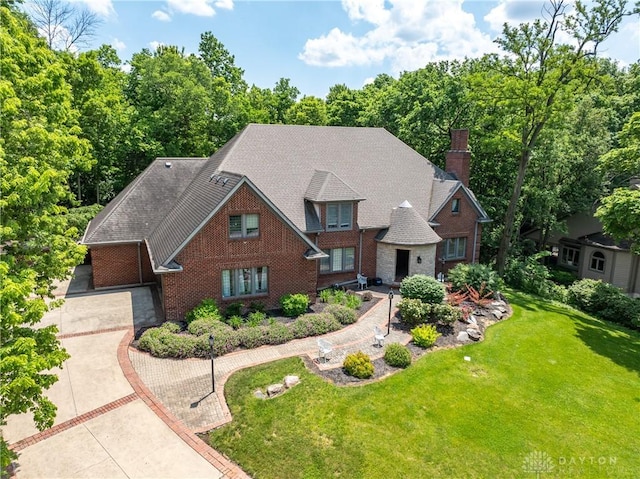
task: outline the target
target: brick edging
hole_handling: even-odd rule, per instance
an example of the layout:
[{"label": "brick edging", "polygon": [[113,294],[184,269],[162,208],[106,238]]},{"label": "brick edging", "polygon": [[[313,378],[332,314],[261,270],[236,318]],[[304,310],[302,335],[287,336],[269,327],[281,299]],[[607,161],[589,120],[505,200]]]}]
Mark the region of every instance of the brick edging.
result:
[{"label": "brick edging", "polygon": [[11,444],[8,449],[18,452],[32,445],[42,441],[78,425],[102,415],[138,399],[136,394],[129,395],[107,404],[45,430]]},{"label": "brick edging", "polygon": [[[251,478],[240,467],[212,448],[189,429],[158,400],[142,381],[134,369],[128,354],[129,346],[134,337],[134,330],[130,328],[119,344],[117,355],[121,370],[139,398],[175,433],[186,443],[227,478],[232,479]],[[226,406],[224,399],[221,403]]]}]

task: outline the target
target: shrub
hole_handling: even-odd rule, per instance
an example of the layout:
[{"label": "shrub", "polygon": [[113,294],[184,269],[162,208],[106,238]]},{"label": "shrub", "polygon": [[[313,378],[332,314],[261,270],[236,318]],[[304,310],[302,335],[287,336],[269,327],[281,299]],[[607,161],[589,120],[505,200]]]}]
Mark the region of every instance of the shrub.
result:
[{"label": "shrub", "polygon": [[419,299],[403,298],[397,305],[401,315],[400,321],[410,326],[416,325],[424,323],[428,320],[431,310],[430,305],[424,303]]},{"label": "shrub", "polygon": [[231,330],[232,328],[228,325],[223,322],[219,318],[215,317],[207,317],[194,320],[188,324],[188,332],[193,335],[198,336],[205,334],[209,334],[213,333],[216,334],[223,330]]},{"label": "shrub", "polygon": [[451,324],[459,320],[461,320],[463,315],[461,310],[448,304],[444,303],[442,304],[438,304],[432,305],[430,315],[432,320],[439,322],[446,325]]},{"label": "shrub", "polygon": [[238,335],[240,346],[250,349],[256,348],[261,346],[267,344],[266,331],[267,327],[261,326],[263,327],[254,327],[242,328],[236,331],[237,336]]},{"label": "shrub", "polygon": [[596,308],[595,303],[596,289],[601,282],[593,279],[582,279],[582,280],[575,282],[572,286],[568,288],[567,300],[568,304],[588,313],[595,313],[597,308]]},{"label": "shrub", "polygon": [[238,329],[243,326],[244,322],[243,318],[241,316],[235,315],[228,318],[227,317],[226,323],[234,329]]},{"label": "shrub", "polygon": [[220,319],[220,312],[215,300],[211,299],[204,299],[200,304],[193,309],[187,313],[185,319],[188,324],[197,319],[208,318],[213,318]]},{"label": "shrub", "polygon": [[338,321],[332,314],[324,313],[309,313],[300,316],[289,326],[294,338],[302,338],[312,336],[316,336],[340,329],[341,325]]},{"label": "shrub", "polygon": [[569,286],[576,282],[577,278],[575,274],[569,271],[562,270],[556,269],[549,269],[550,279],[555,283],[564,286]]},{"label": "shrub", "polygon": [[252,312],[264,312],[266,311],[266,307],[264,303],[260,301],[252,301],[249,305],[249,311]]},{"label": "shrub", "polygon": [[244,306],[245,305],[241,302],[236,302],[228,304],[225,310],[225,316],[228,318],[235,316],[241,316]]},{"label": "shrub", "polygon": [[539,263],[541,259],[551,254],[547,250],[528,257],[523,260],[519,259],[511,259],[508,263],[505,270],[505,280],[511,286],[522,291],[538,295],[545,298],[552,299],[558,292],[555,288],[555,283],[549,279],[550,275],[548,268],[543,264]]},{"label": "shrub", "polygon": [[[230,328],[214,333],[214,352],[215,356],[221,356],[237,349],[240,345],[240,336],[238,331],[237,331]],[[197,337],[197,339],[194,350],[194,356],[199,357],[206,358],[210,357],[209,335],[205,334]]]},{"label": "shrub", "polygon": [[459,263],[448,272],[448,279],[452,286],[453,291],[469,292],[468,285],[477,290],[481,290],[483,282],[486,290],[494,292],[503,289],[503,282],[499,275],[487,265],[477,263],[469,264]]},{"label": "shrub", "polygon": [[362,305],[362,299],[358,296],[354,294],[347,294],[345,300],[344,305],[349,308],[353,310],[359,310]]},{"label": "shrub", "polygon": [[425,348],[431,347],[441,335],[436,329],[434,325],[421,325],[412,329],[411,332],[412,337],[415,344],[420,347]]},{"label": "shrub", "polygon": [[424,303],[433,304],[443,303],[445,292],[444,285],[434,278],[424,275],[417,274],[403,279],[400,288],[400,292],[403,298],[418,299],[422,300]]},{"label": "shrub", "polygon": [[161,325],[161,329],[162,328],[172,333],[179,333],[182,329],[181,325],[179,323],[172,321],[167,321]]},{"label": "shrub", "polygon": [[349,375],[362,379],[370,378],[374,372],[374,367],[369,356],[361,351],[356,352],[358,353],[351,354],[346,357],[343,363],[343,367],[346,373]]},{"label": "shrub", "polygon": [[252,327],[257,326],[261,324],[265,321],[267,317],[266,313],[258,311],[255,311],[248,314],[247,321],[246,320],[247,325]]},{"label": "shrub", "polygon": [[265,336],[265,343],[273,345],[282,344],[289,341],[293,339],[293,334],[291,330],[287,325],[277,322],[263,328]]},{"label": "shrub", "polygon": [[151,328],[144,332],[141,337],[139,343],[139,348],[144,351],[148,351],[154,356],[163,358],[166,357],[178,358],[193,357],[197,340],[195,336],[184,334],[177,334],[170,331],[171,328],[160,327],[158,328]]},{"label": "shrub", "polygon": [[357,320],[357,315],[353,310],[348,307],[336,304],[331,304],[326,307],[323,312],[333,315],[342,325],[347,325],[355,323]]},{"label": "shrub", "polygon": [[631,298],[627,296],[618,288],[610,284],[590,279],[584,279],[574,283],[571,287],[568,288],[567,299],[569,304],[587,313],[592,314],[602,319],[633,327],[640,327],[640,301]]},{"label": "shrub", "polygon": [[332,290],[330,289],[325,289],[321,291],[320,290],[319,296],[320,300],[324,303],[328,303],[330,300],[332,296]]},{"label": "shrub", "polygon": [[411,353],[407,347],[399,343],[391,343],[385,347],[384,359],[387,364],[394,367],[404,368],[408,367],[411,363]]},{"label": "shrub", "polygon": [[306,312],[308,308],[309,302],[309,297],[305,294],[300,293],[296,294],[287,294],[280,298],[280,302],[282,310],[284,315],[290,317],[294,317],[302,314]]},{"label": "shrub", "polygon": [[332,294],[329,299],[329,302],[333,304],[343,304],[346,300],[346,295],[345,291],[341,290],[342,289],[332,290]]}]

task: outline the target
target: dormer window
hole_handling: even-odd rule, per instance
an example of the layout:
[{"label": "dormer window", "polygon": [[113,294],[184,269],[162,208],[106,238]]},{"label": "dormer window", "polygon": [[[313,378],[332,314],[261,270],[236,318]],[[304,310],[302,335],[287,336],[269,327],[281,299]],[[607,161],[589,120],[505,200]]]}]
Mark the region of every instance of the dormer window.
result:
[{"label": "dormer window", "polygon": [[340,203],[328,203],[326,207],[326,228],[328,231],[347,230],[352,230],[353,206],[352,202],[342,202]]}]

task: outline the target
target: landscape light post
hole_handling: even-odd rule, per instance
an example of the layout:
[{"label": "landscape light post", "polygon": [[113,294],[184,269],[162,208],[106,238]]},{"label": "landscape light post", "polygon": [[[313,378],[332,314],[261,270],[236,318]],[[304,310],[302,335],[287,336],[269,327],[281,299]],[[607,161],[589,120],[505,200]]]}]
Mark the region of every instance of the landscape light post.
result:
[{"label": "landscape light post", "polygon": [[211,370],[212,388],[212,392],[215,392],[215,388],[214,367],[214,335],[210,333],[209,338],[210,351],[211,361]]},{"label": "landscape light post", "polygon": [[394,295],[394,294],[391,288],[388,294],[389,302],[389,309],[388,322],[388,326],[387,337],[390,333],[391,313],[392,307],[392,302]]}]

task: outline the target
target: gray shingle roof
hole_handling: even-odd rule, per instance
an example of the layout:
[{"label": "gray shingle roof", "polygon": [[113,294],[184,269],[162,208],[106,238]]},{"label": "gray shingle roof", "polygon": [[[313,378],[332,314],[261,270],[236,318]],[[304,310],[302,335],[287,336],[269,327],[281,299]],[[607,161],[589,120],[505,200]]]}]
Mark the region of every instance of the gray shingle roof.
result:
[{"label": "gray shingle roof", "polygon": [[304,196],[305,199],[315,202],[344,201],[359,201],[365,199],[346,183],[332,172],[316,170],[311,180]]},{"label": "gray shingle roof", "polygon": [[[105,207],[91,222],[88,226],[83,239],[84,244],[94,244],[133,241],[141,241],[148,236],[162,218],[166,216],[173,207],[176,201],[206,162],[207,158],[159,158],[153,162],[132,182]],[[170,163],[171,167],[167,168],[166,163]]]},{"label": "gray shingle roof", "polygon": [[244,174],[295,224],[302,230],[306,230],[306,219],[304,198],[317,170],[330,172],[365,199],[358,207],[358,226],[362,228],[385,227],[389,225],[389,212],[406,198],[425,219],[430,217],[433,179],[438,179],[455,181],[450,175],[438,168],[404,143],[382,128],[304,126],[294,125],[274,125],[250,124],[210,159],[218,168]]},{"label": "gray shingle roof", "polygon": [[385,232],[380,234],[377,238],[379,242],[401,245],[421,245],[438,243],[442,240],[429,225],[427,221],[414,209],[407,200],[391,212],[390,226]]}]

